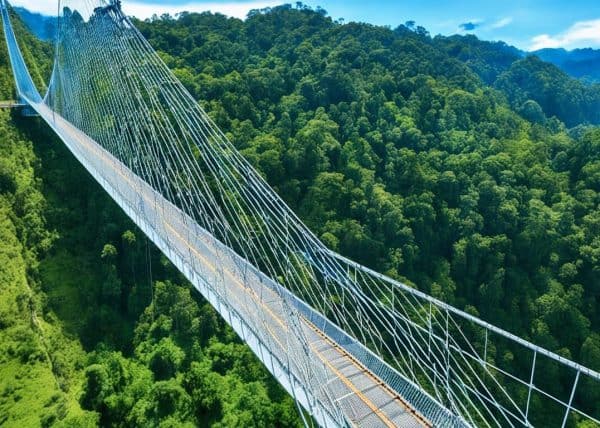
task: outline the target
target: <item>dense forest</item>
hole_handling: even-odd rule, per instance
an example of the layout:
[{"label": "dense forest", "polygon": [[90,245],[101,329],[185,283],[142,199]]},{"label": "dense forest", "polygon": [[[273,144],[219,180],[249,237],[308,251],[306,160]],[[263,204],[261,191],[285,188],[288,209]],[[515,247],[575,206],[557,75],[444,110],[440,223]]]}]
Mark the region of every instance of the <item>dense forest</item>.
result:
[{"label": "dense forest", "polygon": [[[293,427],[301,425],[296,405],[236,335],[132,223],[75,160],[57,137],[38,119],[20,118],[18,111],[0,113],[0,427],[183,426],[278,426]],[[16,29],[25,57],[40,88],[48,72],[52,47],[34,40],[16,20]],[[0,99],[15,97],[5,44],[0,43]]]},{"label": "dense forest", "polygon": [[[473,37],[430,37],[426,30],[408,23],[393,29],[363,24],[334,22],[323,9],[312,10],[300,4],[251,12],[245,21],[208,13],[161,17],[135,24],[238,148],[324,242],[341,253],[591,368],[600,370],[600,134],[600,87],[579,81],[535,57],[515,58],[507,45],[480,41]],[[87,426],[299,426],[300,418],[293,402],[209,306],[100,189],[43,124],[3,112],[0,118],[0,401],[0,425]],[[32,39],[19,26],[27,61],[37,63],[40,83],[49,70],[50,47]],[[12,91],[4,44],[0,48],[0,90],[6,99]],[[589,412],[600,412],[600,390],[587,390]]]}]

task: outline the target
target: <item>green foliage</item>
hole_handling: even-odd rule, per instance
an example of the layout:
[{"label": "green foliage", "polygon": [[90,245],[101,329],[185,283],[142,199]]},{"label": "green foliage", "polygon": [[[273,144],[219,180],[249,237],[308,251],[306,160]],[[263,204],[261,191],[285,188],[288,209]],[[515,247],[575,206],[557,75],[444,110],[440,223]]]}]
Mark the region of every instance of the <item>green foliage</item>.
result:
[{"label": "green foliage", "polygon": [[[487,84],[497,88],[508,98],[513,108],[526,119],[534,123],[539,123],[546,117],[555,116],[569,126],[574,126],[584,123],[600,124],[600,114],[598,107],[600,100],[600,83],[587,83],[569,76],[557,67],[538,58],[538,54],[542,59],[546,57],[544,50],[525,57],[525,53],[507,45],[503,42],[490,42],[479,40],[474,35],[460,36],[456,35],[449,37],[437,36],[433,41],[434,45],[448,53],[451,57],[461,60]],[[560,68],[568,70],[570,64],[562,63]]]},{"label": "green foliage", "polygon": [[173,377],[179,369],[185,357],[184,351],[176,345],[168,338],[163,338],[155,347],[150,357],[149,366],[153,372],[156,379],[163,380]]},{"label": "green foliage", "polygon": [[[566,126],[598,122],[599,87],[582,83],[533,57],[522,59],[520,53],[504,44],[482,42],[473,37],[430,38],[425,30],[406,25],[393,30],[362,24],[339,25],[325,15],[302,7],[283,6],[253,12],[245,22],[210,14],[185,14],[177,19],[155,19],[137,23],[143,33],[185,80],[186,86],[243,153],[326,244],[345,255],[396,278],[403,278],[437,297],[467,309],[522,336],[579,361],[593,353],[590,338],[600,327],[598,304],[598,215],[600,170],[598,129],[581,126],[568,133]],[[509,350],[497,349],[496,359],[504,365],[516,360]],[[218,353],[218,371],[231,370],[231,362]]]},{"label": "green foliage", "polygon": [[57,236],[48,230],[45,215],[47,203],[42,193],[37,173],[39,162],[30,141],[11,124],[7,112],[0,112],[0,198],[0,425],[9,427],[18,426],[49,426],[63,420],[77,418],[84,420],[89,416],[80,409],[76,401],[77,381],[71,368],[80,357],[80,349],[64,336],[59,324],[46,320],[44,316],[44,297],[40,290],[39,273],[39,259],[45,255]]},{"label": "green foliage", "polygon": [[566,125],[571,126],[586,122],[600,124],[600,112],[597,107],[600,103],[600,84],[587,84],[572,78],[554,66],[544,62],[533,55],[512,64],[508,70],[500,75],[495,85],[505,93],[514,106],[518,106],[530,99],[534,100],[542,106],[543,110],[548,117],[555,116],[564,121]]},{"label": "green foliage", "polygon": [[53,63],[54,46],[53,43],[42,41],[32,34],[16,12],[11,8],[10,13],[12,26],[21,51],[33,80],[41,94],[46,92],[46,83],[49,82],[52,71]]},{"label": "green foliage", "polygon": [[[68,153],[59,140],[35,121],[24,126],[25,137],[15,131],[7,113],[1,113],[0,122],[0,349],[0,426],[108,426],[195,426],[207,423],[228,425],[231,420],[252,421],[254,411],[269,416],[257,418],[255,423],[282,421],[288,426],[299,426],[293,402],[269,376],[247,347],[239,343],[231,330],[226,328],[213,309],[192,291],[170,264],[160,262],[159,254]],[[247,383],[261,393],[255,403],[238,412],[236,407]],[[7,71],[0,76],[0,90],[8,94],[13,90],[3,45],[0,66]],[[32,57],[44,57],[36,41],[25,51],[26,58],[36,75]],[[207,378],[193,380],[191,363],[206,367]],[[277,142],[265,141],[260,153],[278,151]],[[283,177],[283,168],[274,155],[272,174]],[[201,351],[210,343],[214,346],[214,364]],[[36,141],[36,154],[27,138]],[[227,370],[219,361],[229,361]]]},{"label": "green foliage", "polygon": [[[137,24],[162,57],[246,157],[327,245],[358,261],[452,303],[546,347],[597,369],[600,359],[598,296],[600,292],[600,130],[583,125],[568,132],[564,126],[596,121],[586,109],[594,102],[597,88],[578,84],[535,59],[516,60],[512,49],[467,38],[430,38],[426,31],[407,24],[394,30],[357,23],[335,24],[322,10],[284,6],[251,13],[246,22],[208,13],[157,18]],[[156,250],[46,128],[14,119],[26,135],[17,132],[2,112],[0,126],[0,425],[115,426],[301,426],[293,401],[210,307]],[[4,46],[0,50],[0,91],[9,99],[12,87]],[[590,413],[600,400],[591,385],[583,383],[577,398]],[[497,348],[489,353],[502,366],[518,360],[509,349]],[[28,62],[43,57],[45,50],[33,44]],[[41,60],[40,77],[48,65]]]}]

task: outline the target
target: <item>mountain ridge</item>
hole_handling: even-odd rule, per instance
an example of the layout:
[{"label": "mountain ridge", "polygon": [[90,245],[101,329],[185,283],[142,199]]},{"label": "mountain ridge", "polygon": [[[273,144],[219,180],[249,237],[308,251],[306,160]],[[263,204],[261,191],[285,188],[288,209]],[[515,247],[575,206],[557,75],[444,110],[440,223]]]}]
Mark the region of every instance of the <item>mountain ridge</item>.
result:
[{"label": "mountain ridge", "polygon": [[57,21],[56,17],[52,17],[38,13],[29,11],[26,7],[13,7],[14,11],[17,12],[20,17],[30,31],[41,40],[46,41],[50,41],[55,38]]},{"label": "mountain ridge", "polygon": [[555,65],[572,76],[578,78],[591,82],[600,82],[600,49],[584,48],[569,50],[562,48],[547,48],[531,52],[529,53],[537,56],[545,62],[549,62]]},{"label": "mountain ridge", "polygon": [[[519,59],[531,55],[537,56],[542,60],[553,64],[571,76],[590,83],[595,82],[600,82],[600,49],[584,48],[569,50],[562,48],[548,48],[532,51],[526,51],[507,44],[502,41],[494,41],[482,40],[471,34],[463,35],[455,34],[447,36],[435,36],[450,39],[460,38],[467,39],[474,37],[483,42],[488,43],[508,58],[513,56],[513,62]],[[24,7],[13,7],[33,33],[42,40],[49,41],[54,38],[56,30],[56,18],[31,11]]]}]

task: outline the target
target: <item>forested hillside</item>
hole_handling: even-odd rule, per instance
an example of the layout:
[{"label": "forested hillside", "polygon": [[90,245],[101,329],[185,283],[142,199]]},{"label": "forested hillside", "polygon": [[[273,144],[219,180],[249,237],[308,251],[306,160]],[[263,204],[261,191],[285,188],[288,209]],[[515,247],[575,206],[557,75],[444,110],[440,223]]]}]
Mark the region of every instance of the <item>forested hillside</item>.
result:
[{"label": "forested hillside", "polygon": [[[293,427],[301,425],[295,404],[214,311],[126,217],[40,120],[20,117],[17,111],[0,111],[0,427],[187,426],[220,426]],[[17,20],[15,27],[26,59],[40,88],[49,70],[52,47],[32,39]],[[0,44],[0,99],[14,99],[12,78],[4,42]]]},{"label": "forested hillside", "polygon": [[2,114],[0,118],[0,325],[0,425],[8,427],[62,426],[67,427],[118,426],[247,426],[300,426],[294,403],[213,310],[157,251],[88,175],[44,125]]},{"label": "forested hillside", "polygon": [[[246,21],[210,14],[186,14],[135,23],[239,149],[323,241],[341,253],[592,368],[600,370],[600,129],[586,125],[600,110],[592,100],[598,88],[577,83],[534,57],[510,62],[511,51],[503,45],[482,47],[471,38],[433,39],[421,28],[390,29],[363,24],[336,24],[321,10],[285,6],[251,13]],[[118,209],[45,126],[33,120],[4,116],[0,118],[0,405],[0,425],[127,426],[299,426],[300,420],[293,402],[201,298]],[[33,44],[28,55],[39,62],[40,77],[49,70],[47,46]],[[600,392],[584,385],[587,411],[600,413]],[[0,89],[11,91],[4,45],[0,49]],[[512,356],[507,350],[491,357],[510,365]],[[586,114],[563,110],[562,97]],[[549,410],[547,423],[560,419]]]},{"label": "forested hillside", "polygon": [[55,15],[54,17],[47,16],[37,13],[33,13],[23,7],[15,7],[14,9],[28,29],[37,37],[40,39],[49,41],[54,40],[57,22]]},{"label": "forested hillside", "polygon": [[552,49],[541,49],[532,53],[541,59],[556,65],[571,75],[589,81],[600,82],[600,49],[593,49],[589,48],[583,49],[576,49],[569,51],[560,48]]},{"label": "forested hillside", "polygon": [[[598,330],[597,285],[600,279],[594,252],[597,248],[598,160],[598,130],[581,128],[575,141],[560,120],[540,120],[531,101],[531,111],[513,112],[502,93],[489,87],[463,63],[436,48],[424,31],[393,30],[362,24],[337,25],[322,13],[283,7],[255,13],[245,22],[209,14],[184,14],[177,20],[167,18],[137,24],[188,88],[198,98],[248,159],[258,166],[289,203],[330,246],[362,262],[461,306],[474,305],[484,318],[494,320],[516,331],[542,335],[545,342],[564,345],[564,331],[574,343],[573,330],[581,334],[571,351],[575,357],[592,330]],[[542,303],[548,303],[547,292],[556,303],[576,293],[569,318],[574,328],[541,328],[534,333],[529,327],[544,322]]]},{"label": "forested hillside", "polygon": [[[473,35],[444,37],[438,36],[432,40],[434,45],[445,51],[451,56],[462,61],[481,78],[483,82],[494,87],[503,93],[508,99],[512,108],[532,122],[542,121],[555,116],[570,127],[583,123],[600,124],[600,83],[590,83],[576,78],[581,77],[581,70],[587,69],[590,74],[597,72],[593,63],[580,63],[576,72],[565,62],[561,62],[551,57],[547,51],[534,52],[529,54],[520,51],[502,42],[491,42],[480,40]],[[555,60],[551,63],[540,60],[549,57]]]},{"label": "forested hillside", "polygon": [[[546,114],[539,104],[564,108],[575,105],[591,117],[600,114],[600,107],[592,101],[597,87],[586,86],[533,57],[511,63],[499,57],[487,67],[499,70],[492,86],[439,40],[431,39],[423,28],[400,27],[394,30],[363,24],[336,24],[322,12],[285,6],[252,13],[246,22],[209,14],[183,14],[177,19],[166,17],[137,24],[168,64],[242,152],[267,178],[326,244],[345,255],[440,298],[570,358],[599,369],[600,360],[600,247],[599,224],[600,130],[582,125],[589,120],[574,109]],[[457,38],[453,42],[457,48],[470,49]],[[600,406],[600,400],[590,400],[590,406]],[[534,69],[530,76],[521,69]]]}]

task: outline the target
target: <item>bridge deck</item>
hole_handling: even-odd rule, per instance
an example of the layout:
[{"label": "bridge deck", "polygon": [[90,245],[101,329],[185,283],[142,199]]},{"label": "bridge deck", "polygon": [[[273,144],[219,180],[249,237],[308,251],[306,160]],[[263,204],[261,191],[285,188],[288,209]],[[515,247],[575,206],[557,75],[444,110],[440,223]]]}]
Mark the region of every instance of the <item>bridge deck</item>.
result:
[{"label": "bridge deck", "polygon": [[[44,119],[55,128],[61,137],[69,140],[71,150],[75,150],[99,171],[103,171],[103,178],[118,190],[125,203],[142,210],[146,218],[153,219],[159,230],[163,230],[171,246],[191,261],[195,271],[222,294],[233,309],[244,319],[252,320],[262,326],[271,352],[281,361],[289,361],[291,371],[299,373],[307,369],[299,366],[297,358],[289,358],[289,352],[304,353],[308,358],[321,360],[328,385],[319,385],[313,393],[315,398],[324,402],[335,401],[343,411],[348,422],[355,426],[384,427],[413,427],[432,426],[429,422],[414,410],[379,379],[304,317],[299,316],[299,327],[292,332],[283,315],[290,310],[280,286],[260,273],[246,261],[235,254],[180,210],[166,200],[109,153],[59,115],[54,114],[43,102],[32,105]],[[302,345],[308,344],[309,349]]]}]

